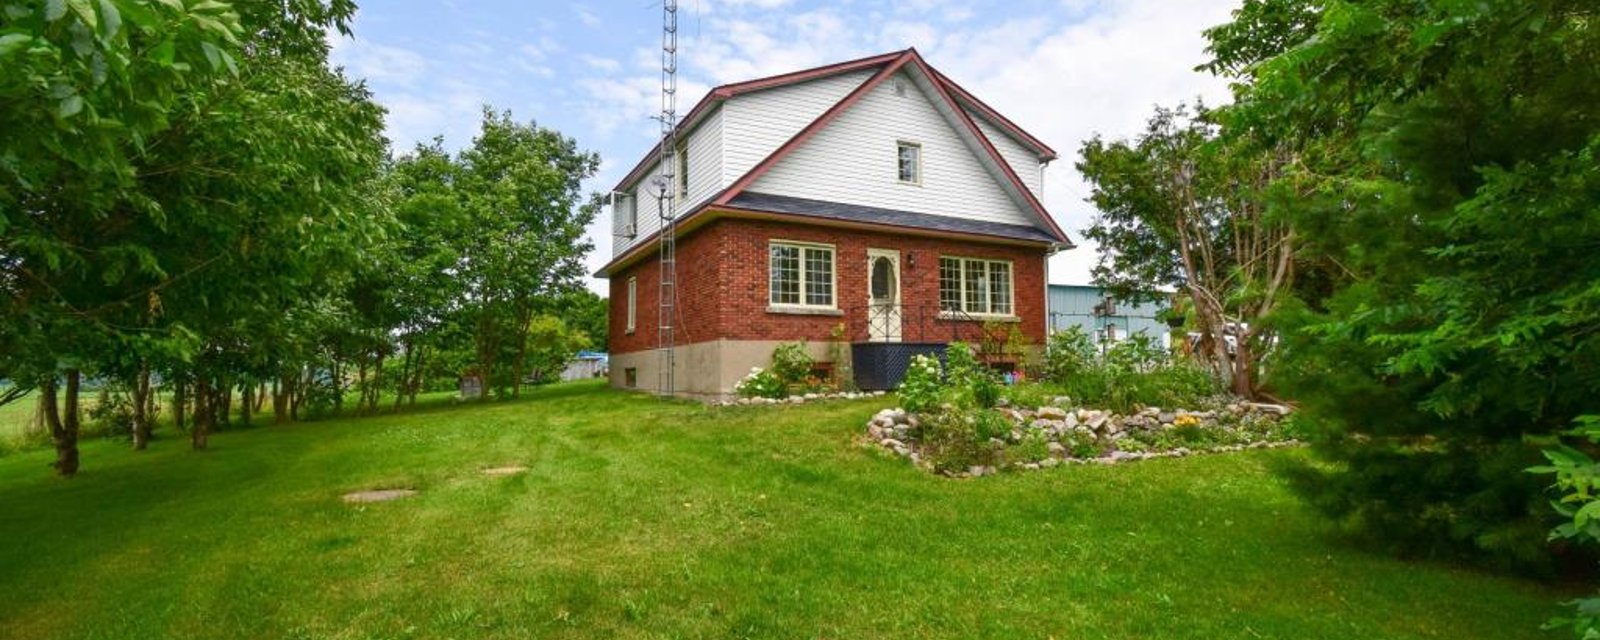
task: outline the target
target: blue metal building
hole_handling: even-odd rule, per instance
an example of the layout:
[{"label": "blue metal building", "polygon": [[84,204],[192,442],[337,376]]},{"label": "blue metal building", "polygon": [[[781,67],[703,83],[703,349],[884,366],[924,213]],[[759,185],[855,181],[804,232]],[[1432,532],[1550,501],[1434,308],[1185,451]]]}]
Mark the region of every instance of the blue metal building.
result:
[{"label": "blue metal building", "polygon": [[1109,340],[1113,342],[1141,332],[1154,337],[1162,347],[1169,347],[1170,335],[1168,325],[1157,317],[1157,313],[1168,305],[1157,303],[1143,303],[1133,304],[1111,299],[1108,310],[1106,293],[1098,287],[1087,285],[1062,285],[1050,284],[1048,288],[1048,312],[1047,325],[1052,333],[1075,325],[1080,327],[1099,344]]}]

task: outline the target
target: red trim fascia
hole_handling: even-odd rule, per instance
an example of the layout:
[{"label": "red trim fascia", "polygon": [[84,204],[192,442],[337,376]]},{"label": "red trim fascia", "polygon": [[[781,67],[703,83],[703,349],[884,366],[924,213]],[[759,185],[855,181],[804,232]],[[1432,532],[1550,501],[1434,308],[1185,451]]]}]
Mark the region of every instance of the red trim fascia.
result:
[{"label": "red trim fascia", "polygon": [[713,93],[728,97],[749,92],[793,84],[888,63],[898,57],[904,55],[907,51],[895,51],[813,68],[724,85],[715,89]]},{"label": "red trim fascia", "polygon": [[716,205],[725,205],[771,168],[776,163],[822,129],[870,91],[892,75],[915,56],[915,50],[906,51],[826,111],[733,183],[712,201]]},{"label": "red trim fascia", "polygon": [[933,69],[934,77],[952,90],[963,100],[985,115],[991,122],[998,125],[1009,133],[1035,147],[1038,151],[1042,151],[1041,158],[1047,161],[1058,159],[1057,152],[988,105],[937,69]]},{"label": "red trim fascia", "polygon": [[1048,224],[1052,232],[1065,244],[1073,245],[1069,237],[1062,231],[1042,204],[1024,184],[970,117],[953,98],[928,65],[913,48],[908,54],[911,59],[930,79],[940,95],[954,111],[958,119],[967,126],[971,134],[975,136],[987,153],[1041,219]]},{"label": "red trim fascia", "polygon": [[[702,115],[713,104],[744,93],[790,85],[884,64],[904,55],[907,51],[897,51],[793,72],[722,85],[714,88],[703,97],[680,122],[680,132],[694,126]],[[659,142],[614,186],[613,191],[621,191],[640,178],[643,171],[659,156],[660,146]]]}]

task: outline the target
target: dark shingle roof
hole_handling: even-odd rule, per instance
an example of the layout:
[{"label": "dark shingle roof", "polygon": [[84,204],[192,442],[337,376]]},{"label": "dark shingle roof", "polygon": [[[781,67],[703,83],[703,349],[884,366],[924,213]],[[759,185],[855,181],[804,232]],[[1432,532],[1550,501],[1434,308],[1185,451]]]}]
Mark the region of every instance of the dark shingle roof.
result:
[{"label": "dark shingle roof", "polygon": [[1049,232],[1032,226],[1001,223],[816,200],[751,192],[747,191],[736,196],[727,204],[742,209],[807,216],[853,222],[890,225],[948,232],[986,235],[1012,239],[1052,243],[1058,242]]}]

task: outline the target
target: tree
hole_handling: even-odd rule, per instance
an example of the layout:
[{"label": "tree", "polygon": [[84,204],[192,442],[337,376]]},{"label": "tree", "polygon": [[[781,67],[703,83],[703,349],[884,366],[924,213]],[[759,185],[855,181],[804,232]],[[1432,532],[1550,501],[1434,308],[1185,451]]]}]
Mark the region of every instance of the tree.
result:
[{"label": "tree", "polygon": [[[1529,440],[1557,433],[1581,415],[1596,413],[1600,382],[1600,277],[1600,213],[1600,39],[1593,2],[1556,0],[1420,3],[1389,0],[1359,2],[1253,1],[1238,23],[1209,31],[1216,68],[1236,79],[1236,102],[1220,118],[1228,135],[1247,135],[1294,151],[1296,160],[1280,181],[1297,181],[1304,196],[1276,205],[1302,242],[1303,253],[1338,269],[1321,296],[1307,296],[1279,318],[1285,335],[1272,380],[1303,405],[1303,417],[1323,430],[1316,449],[1334,465],[1304,468],[1299,485],[1304,494],[1347,528],[1399,551],[1480,559],[1502,565],[1550,567],[1543,536],[1551,521],[1538,485],[1521,470],[1539,459]],[[1242,40],[1263,32],[1284,35],[1270,47],[1255,47]]]},{"label": "tree", "polygon": [[585,199],[580,184],[598,170],[599,156],[578,150],[576,142],[553,130],[515,122],[508,112],[497,114],[486,107],[479,136],[460,154],[461,176],[459,185],[473,234],[464,247],[461,268],[468,301],[462,308],[472,326],[480,372],[492,387],[516,397],[528,370],[529,327],[544,301],[577,289],[583,272],[582,256],[594,247],[584,237],[584,228],[592,221],[600,206],[597,196]]},{"label": "tree", "polygon": [[1195,353],[1210,362],[1239,396],[1252,397],[1258,394],[1260,355],[1274,340],[1266,322],[1293,285],[1296,241],[1294,231],[1272,214],[1270,203],[1287,185],[1275,182],[1288,158],[1279,149],[1262,149],[1247,138],[1222,138],[1203,105],[1192,113],[1184,106],[1157,111],[1138,140],[1107,143],[1097,137],[1084,144],[1077,167],[1093,185],[1091,199],[1099,213],[1084,235],[1101,245],[1100,260],[1094,271],[1096,282],[1123,299],[1134,299],[1166,287],[1176,288],[1192,302],[1195,324],[1201,337]]}]

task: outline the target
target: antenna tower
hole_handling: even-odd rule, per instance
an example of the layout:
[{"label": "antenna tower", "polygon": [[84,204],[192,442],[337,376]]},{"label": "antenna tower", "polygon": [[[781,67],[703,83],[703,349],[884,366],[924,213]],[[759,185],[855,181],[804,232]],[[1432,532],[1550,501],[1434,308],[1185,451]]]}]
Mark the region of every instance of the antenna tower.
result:
[{"label": "antenna tower", "polygon": [[663,20],[661,66],[661,111],[658,117],[661,127],[661,134],[659,174],[656,180],[658,192],[658,211],[661,218],[659,235],[658,346],[659,365],[658,392],[662,395],[674,395],[676,295],[676,250],[675,243],[679,177],[677,128],[677,59],[678,37],[677,0],[663,0]]}]

